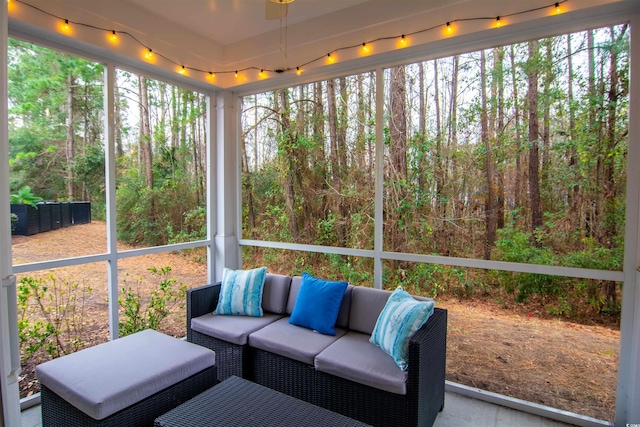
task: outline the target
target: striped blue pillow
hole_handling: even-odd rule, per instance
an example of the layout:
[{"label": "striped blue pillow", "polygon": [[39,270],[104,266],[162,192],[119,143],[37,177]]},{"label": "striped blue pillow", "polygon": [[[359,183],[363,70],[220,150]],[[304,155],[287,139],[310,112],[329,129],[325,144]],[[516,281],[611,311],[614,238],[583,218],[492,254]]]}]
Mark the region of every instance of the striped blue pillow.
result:
[{"label": "striped blue pillow", "polygon": [[215,312],[217,314],[242,315],[258,317],[264,316],[261,304],[267,268],[265,267],[249,270],[232,270],[224,267],[218,303]]},{"label": "striped blue pillow", "polygon": [[392,357],[398,366],[405,371],[408,367],[408,350],[410,338],[424,325],[433,312],[435,305],[433,301],[418,301],[399,286],[391,295],[378,318],[370,339],[371,343],[376,345]]}]

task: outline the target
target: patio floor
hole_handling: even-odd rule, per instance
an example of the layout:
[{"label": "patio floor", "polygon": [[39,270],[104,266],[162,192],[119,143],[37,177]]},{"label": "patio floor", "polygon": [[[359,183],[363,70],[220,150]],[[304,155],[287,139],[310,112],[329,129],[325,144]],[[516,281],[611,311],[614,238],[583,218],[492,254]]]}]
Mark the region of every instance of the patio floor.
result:
[{"label": "patio floor", "polygon": [[[569,425],[530,414],[474,399],[447,391],[445,399],[445,410],[439,414],[433,427],[462,427],[466,426],[499,427],[509,427],[513,426],[524,427],[565,427]],[[40,407],[39,405],[22,412],[22,427],[41,427]]]}]

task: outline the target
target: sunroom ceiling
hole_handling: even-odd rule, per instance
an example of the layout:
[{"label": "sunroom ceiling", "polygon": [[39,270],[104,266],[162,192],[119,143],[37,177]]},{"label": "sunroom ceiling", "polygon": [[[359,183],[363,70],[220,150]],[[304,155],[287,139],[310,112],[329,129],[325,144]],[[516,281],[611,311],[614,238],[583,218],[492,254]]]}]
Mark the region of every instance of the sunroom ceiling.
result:
[{"label": "sunroom ceiling", "polygon": [[[266,0],[120,0],[98,1],[76,0],[9,0],[10,34],[19,37],[50,41],[54,45],[65,45],[142,69],[152,69],[160,75],[165,74],[177,79],[195,79],[198,84],[242,91],[288,81],[299,67],[305,80],[325,77],[336,72],[348,72],[400,60],[398,58],[433,55],[434,50],[442,45],[451,46],[479,38],[492,38],[490,31],[515,32],[515,28],[533,32],[542,20],[555,20],[558,26],[564,22],[570,23],[589,14],[604,13],[612,4],[616,8],[638,2],[634,0],[566,0],[561,3],[564,14],[554,15],[551,10],[552,0],[296,0],[289,5],[286,20],[265,20]],[[442,26],[448,21],[457,21],[454,34],[444,34]],[[60,18],[70,20],[73,29],[67,34],[60,30]],[[110,43],[107,36],[112,30],[123,32],[118,43]],[[498,30],[492,27],[493,16],[508,17],[502,20],[506,25]],[[358,47],[364,42],[391,37],[371,44],[371,50],[365,54]],[[405,47],[398,46],[399,35],[413,33]],[[334,51],[335,64],[329,64],[325,56]],[[151,60],[144,57],[150,47],[156,55]],[[511,16],[507,15],[537,8],[541,10]],[[87,24],[104,30],[99,30],[74,23]],[[464,20],[486,16],[487,20]]]}]

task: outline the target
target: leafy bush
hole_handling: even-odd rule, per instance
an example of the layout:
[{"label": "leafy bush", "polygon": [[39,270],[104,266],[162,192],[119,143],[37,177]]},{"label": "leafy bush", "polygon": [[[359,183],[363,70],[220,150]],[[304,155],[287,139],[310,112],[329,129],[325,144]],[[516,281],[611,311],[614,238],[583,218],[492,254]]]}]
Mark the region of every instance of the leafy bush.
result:
[{"label": "leafy bush", "polygon": [[158,281],[158,287],[150,293],[148,300],[141,292],[139,286],[142,282],[142,277],[136,280],[136,290],[129,286],[123,287],[118,302],[120,310],[119,332],[122,337],[148,328],[157,330],[162,322],[171,312],[174,307],[184,307],[187,287],[182,282],[170,277],[171,267],[166,266],[159,269],[153,267],[148,269]]},{"label": "leafy bush", "polygon": [[66,281],[60,282],[51,274],[44,278],[37,279],[29,277],[23,277],[17,287],[18,299],[18,329],[21,352],[23,362],[43,351],[49,357],[54,358],[77,351],[84,346],[83,338],[84,328],[84,305],[92,288],[88,286],[81,286],[77,283]]},{"label": "leafy bush", "polygon": [[[556,260],[552,250],[543,246],[537,246],[533,244],[533,236],[528,233],[509,227],[497,231],[498,238],[495,243],[497,248],[496,253],[496,258],[503,261],[546,265],[556,265]],[[516,292],[516,301],[524,303],[531,294],[550,295],[564,295],[566,291],[561,277],[542,274],[524,273],[500,272],[497,276],[501,286],[510,293]],[[540,236],[535,238],[541,240]]]},{"label": "leafy bush", "polygon": [[34,195],[32,191],[30,186],[25,186],[19,189],[17,194],[10,194],[10,202],[13,204],[25,204],[29,205],[33,207],[37,207],[35,203],[42,201],[42,198]]}]

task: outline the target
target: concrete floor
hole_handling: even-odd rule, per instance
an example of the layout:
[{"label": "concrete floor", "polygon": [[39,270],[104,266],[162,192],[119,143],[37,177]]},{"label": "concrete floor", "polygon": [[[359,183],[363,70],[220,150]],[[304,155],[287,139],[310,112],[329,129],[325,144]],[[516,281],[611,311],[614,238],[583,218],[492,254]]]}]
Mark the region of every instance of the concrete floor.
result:
[{"label": "concrete floor", "polygon": [[[474,399],[454,393],[447,392],[445,399],[445,410],[439,414],[433,427],[463,427],[467,426],[482,427],[509,427],[513,426],[524,427],[565,427],[569,425],[504,407]],[[36,406],[22,412],[22,427],[41,427],[40,406]]]}]

